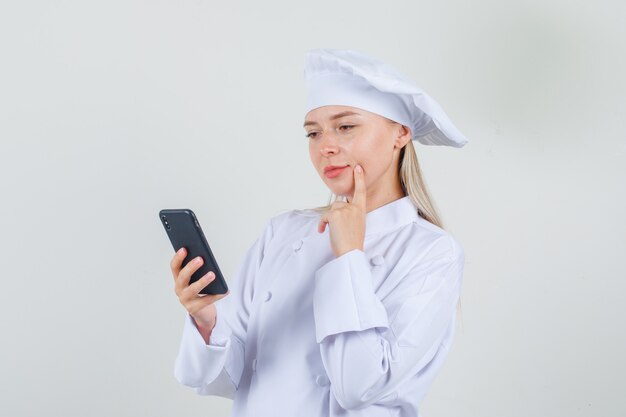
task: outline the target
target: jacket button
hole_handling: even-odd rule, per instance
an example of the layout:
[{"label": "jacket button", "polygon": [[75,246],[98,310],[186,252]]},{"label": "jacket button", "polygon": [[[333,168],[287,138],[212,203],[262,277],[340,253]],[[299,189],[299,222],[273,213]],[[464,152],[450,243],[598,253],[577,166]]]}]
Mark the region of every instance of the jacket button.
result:
[{"label": "jacket button", "polygon": [[252,362],[252,371],[255,372],[256,370],[257,363],[257,359],[255,357]]},{"label": "jacket button", "polygon": [[318,375],[316,378],[316,384],[319,386],[325,386],[329,385],[330,382],[327,376],[325,375]]},{"label": "jacket button", "polygon": [[266,302],[270,300],[272,296],[272,293],[269,291],[265,291],[264,294],[263,298]]},{"label": "jacket button", "polygon": [[299,240],[295,242],[294,242],[292,246],[294,251],[299,251],[303,244],[303,240]]},{"label": "jacket button", "polygon": [[373,265],[380,265],[384,263],[384,257],[381,255],[375,255],[370,260]]}]

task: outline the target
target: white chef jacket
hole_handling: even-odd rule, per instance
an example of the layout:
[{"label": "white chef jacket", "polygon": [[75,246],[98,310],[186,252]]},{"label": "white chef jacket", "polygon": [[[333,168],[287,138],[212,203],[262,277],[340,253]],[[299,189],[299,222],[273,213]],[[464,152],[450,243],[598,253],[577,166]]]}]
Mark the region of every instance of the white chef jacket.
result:
[{"label": "white chef jacket", "polygon": [[217,320],[208,345],[204,341],[190,315],[186,315],[174,373],[179,382],[194,389],[199,395],[215,395],[234,399],[231,417],[420,416],[418,407],[448,353],[454,332],[456,305],[459,298],[464,264],[464,252],[457,240],[445,231],[420,217],[410,198],[406,196],[366,213],[364,250],[355,249],[337,257],[332,253],[328,225],[322,234],[317,231],[320,214],[310,209],[285,211],[271,217],[260,236],[249,249],[229,284],[230,294],[216,302]]}]

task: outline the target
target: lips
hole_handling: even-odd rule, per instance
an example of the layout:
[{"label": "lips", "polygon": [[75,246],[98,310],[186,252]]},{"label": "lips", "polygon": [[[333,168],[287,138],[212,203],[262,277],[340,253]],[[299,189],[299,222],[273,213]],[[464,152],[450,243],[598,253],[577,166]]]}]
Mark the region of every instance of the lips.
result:
[{"label": "lips", "polygon": [[326,173],[330,171],[335,169],[347,167],[349,165],[338,166],[330,165],[324,168],[324,173]]},{"label": "lips", "polygon": [[345,167],[334,168],[336,169],[329,168],[331,169],[326,170],[325,175],[329,179],[337,177],[347,170],[348,166],[343,166]]}]

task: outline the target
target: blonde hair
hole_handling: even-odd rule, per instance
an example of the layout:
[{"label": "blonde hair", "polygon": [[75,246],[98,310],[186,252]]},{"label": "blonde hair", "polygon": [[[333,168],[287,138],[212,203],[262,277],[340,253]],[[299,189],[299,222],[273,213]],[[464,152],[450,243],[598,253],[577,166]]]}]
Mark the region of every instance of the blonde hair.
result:
[{"label": "blonde hair", "polygon": [[[423,177],[412,139],[407,144],[401,149],[399,158],[398,171],[402,189],[409,198],[417,208],[418,215],[433,224],[444,230],[443,222],[429,193]],[[329,210],[334,202],[341,201],[346,201],[346,197],[338,196],[331,192],[327,206],[316,207],[311,209],[320,212]],[[460,298],[457,307],[461,313],[461,302]]]}]

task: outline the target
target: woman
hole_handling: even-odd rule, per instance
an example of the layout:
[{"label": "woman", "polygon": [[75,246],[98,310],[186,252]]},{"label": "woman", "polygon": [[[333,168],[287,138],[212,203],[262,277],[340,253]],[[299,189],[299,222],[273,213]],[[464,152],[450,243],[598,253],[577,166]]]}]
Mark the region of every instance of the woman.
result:
[{"label": "woman", "polygon": [[419,416],[418,406],[447,355],[452,340],[463,272],[464,252],[458,241],[443,229],[422,181],[411,139],[430,145],[463,146],[467,141],[433,100],[394,69],[360,52],[345,50],[317,49],[308,52],[304,73],[309,87],[304,122],[311,160],[321,178],[336,197],[327,207],[282,212],[269,219],[261,235],[248,250],[225,295],[199,296],[199,291],[215,278],[212,272],[189,286],[189,278],[202,263],[181,265],[186,255],[184,248],[170,261],[177,294],[187,313],[181,344],[175,367],[176,379],[203,395],[218,395],[234,399],[232,416]]}]

